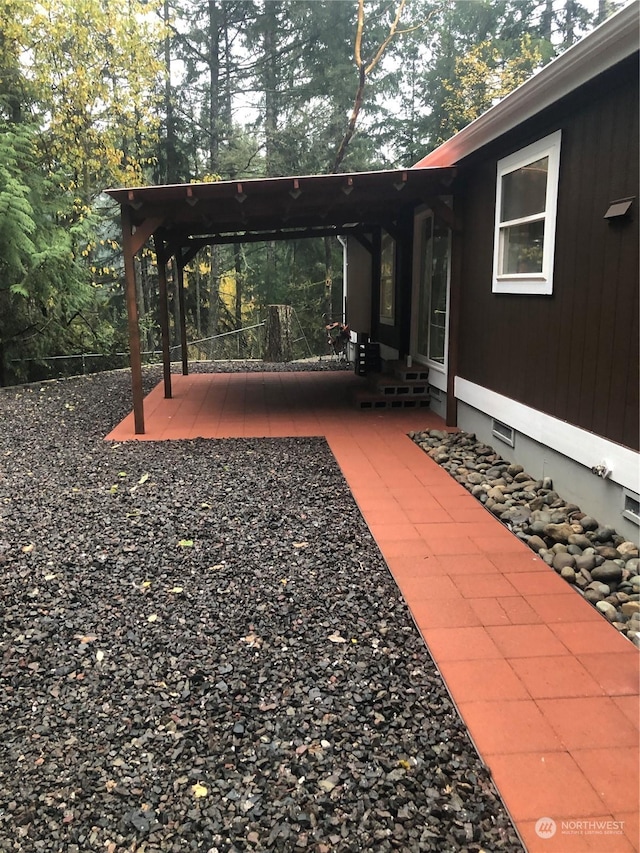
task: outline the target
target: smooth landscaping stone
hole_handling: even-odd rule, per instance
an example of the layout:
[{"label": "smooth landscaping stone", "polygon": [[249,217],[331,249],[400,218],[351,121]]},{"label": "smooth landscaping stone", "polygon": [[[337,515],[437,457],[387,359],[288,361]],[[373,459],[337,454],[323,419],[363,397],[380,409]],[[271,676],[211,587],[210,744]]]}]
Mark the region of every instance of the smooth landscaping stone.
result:
[{"label": "smooth landscaping stone", "polygon": [[560,573],[561,577],[569,583],[575,584],[576,580],[576,574],[573,568],[567,565],[561,568]]},{"label": "smooth landscaping stone", "polygon": [[596,566],[595,555],[583,554],[575,557],[575,564],[578,569],[590,571]]},{"label": "smooth landscaping stone", "polygon": [[[451,456],[456,456],[458,448],[464,448],[467,467],[458,480],[481,502],[518,538],[523,541],[548,565],[584,593],[584,597],[592,603],[613,597],[604,604],[616,608],[615,624],[629,624],[630,617],[619,609],[627,603],[623,596],[640,595],[638,546],[618,535],[612,527],[600,524],[596,519],[582,512],[578,505],[564,500],[555,489],[551,477],[535,480],[517,463],[506,463],[493,451],[470,434],[452,433],[433,441],[433,445],[443,446]],[[428,433],[415,434],[414,440],[421,444]],[[592,581],[602,582],[600,587],[593,588]],[[614,597],[619,590],[624,598]]]},{"label": "smooth landscaping stone", "polygon": [[544,540],[540,536],[534,535],[528,538],[527,543],[529,547],[537,553],[542,549],[546,549],[546,544]]},{"label": "smooth landscaping stone", "polygon": [[567,553],[556,553],[553,560],[553,568],[561,572],[565,568],[571,568],[571,577],[575,578],[575,572],[572,570],[575,565],[575,557]]},{"label": "smooth landscaping stone", "polygon": [[616,620],[617,616],[617,608],[610,603],[606,601],[602,600],[597,602],[596,605],[597,609],[610,621]]},{"label": "smooth landscaping stone", "polygon": [[622,570],[620,566],[611,561],[604,561],[601,566],[597,566],[591,571],[591,575],[594,580],[606,582],[618,582],[622,577]]}]

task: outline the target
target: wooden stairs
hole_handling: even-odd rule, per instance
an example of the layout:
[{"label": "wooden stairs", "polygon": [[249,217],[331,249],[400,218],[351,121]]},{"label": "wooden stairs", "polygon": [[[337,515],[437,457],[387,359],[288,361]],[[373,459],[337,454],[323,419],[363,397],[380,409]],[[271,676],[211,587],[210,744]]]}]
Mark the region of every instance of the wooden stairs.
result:
[{"label": "wooden stairs", "polygon": [[383,371],[378,373],[372,373],[367,376],[368,388],[356,392],[355,403],[357,408],[366,409],[413,408],[428,408],[430,401],[429,394],[428,369],[420,365],[409,367],[402,360],[392,362],[385,362]]}]

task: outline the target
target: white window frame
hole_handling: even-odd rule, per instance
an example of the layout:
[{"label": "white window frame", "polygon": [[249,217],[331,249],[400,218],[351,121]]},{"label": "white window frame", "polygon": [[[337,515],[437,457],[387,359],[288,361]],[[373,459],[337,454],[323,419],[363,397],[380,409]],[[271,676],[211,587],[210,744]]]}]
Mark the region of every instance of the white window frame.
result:
[{"label": "white window frame", "polygon": [[[530,145],[499,161],[497,165],[497,174],[492,287],[494,293],[551,295],[553,291],[553,277],[560,156],[561,138],[561,130],[554,133]],[[547,190],[545,210],[538,215],[525,217],[511,221],[501,222],[503,176],[548,156]],[[542,269],[541,273],[500,273],[500,266],[502,255],[501,229],[506,227],[537,220],[544,220],[544,235]]]}]

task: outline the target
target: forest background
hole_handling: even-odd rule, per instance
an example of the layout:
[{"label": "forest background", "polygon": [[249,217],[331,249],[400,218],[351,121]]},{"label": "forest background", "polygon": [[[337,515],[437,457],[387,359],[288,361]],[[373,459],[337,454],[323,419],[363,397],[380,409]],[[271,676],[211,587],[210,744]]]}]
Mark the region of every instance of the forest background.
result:
[{"label": "forest background", "polygon": [[[45,0],[0,0],[0,385],[53,375],[53,356],[98,353],[103,358],[82,365],[89,370],[125,364],[117,354],[128,348],[118,208],[102,192],[109,187],[408,167],[468,123],[621,5],[613,0],[381,0]],[[268,304],[291,303],[314,353],[323,351],[325,314],[340,319],[341,247],[336,239],[309,239],[286,242],[221,246],[203,250],[185,271],[187,339],[198,340],[257,323]],[[158,350],[157,277],[151,254],[143,252],[138,262],[138,304],[145,351]],[[79,359],[56,362],[66,373],[83,369]]]}]

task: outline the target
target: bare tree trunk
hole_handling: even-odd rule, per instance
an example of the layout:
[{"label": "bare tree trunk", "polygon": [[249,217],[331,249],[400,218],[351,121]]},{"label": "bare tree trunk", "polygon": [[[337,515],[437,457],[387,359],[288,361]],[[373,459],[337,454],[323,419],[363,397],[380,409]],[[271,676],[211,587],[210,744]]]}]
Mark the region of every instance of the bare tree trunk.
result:
[{"label": "bare tree trunk", "polygon": [[211,246],[210,257],[209,286],[209,302],[208,335],[213,336],[218,335],[219,313],[219,246]]},{"label": "bare tree trunk", "polygon": [[551,43],[554,12],[553,7],[553,0],[546,0],[545,8],[541,16],[541,36]]},{"label": "bare tree trunk", "polygon": [[171,69],[171,40],[169,32],[169,26],[170,15],[169,0],[164,0],[163,16],[166,32],[164,43],[164,56],[166,80],[164,93],[166,122],[166,148],[165,152],[166,162],[166,170],[165,179],[167,183],[177,182],[177,167],[175,121],[172,94]]},{"label": "bare tree trunk", "polygon": [[566,0],[565,7],[565,35],[564,44],[565,48],[570,47],[575,41],[575,0]]},{"label": "bare tree trunk", "polygon": [[324,237],[325,268],[325,311],[327,322],[333,321],[333,310],[332,289],[333,281],[331,237]]},{"label": "bare tree trunk", "polygon": [[290,362],[293,357],[293,339],[292,328],[293,312],[290,305],[269,305],[265,328],[265,339],[263,360],[267,362]]},{"label": "bare tree trunk", "polygon": [[275,141],[277,130],[279,108],[277,90],[277,77],[278,73],[276,52],[275,48],[277,40],[277,16],[280,9],[280,2],[265,2],[264,14],[265,18],[264,22],[263,41],[264,61],[263,84],[265,96],[265,119],[264,123],[266,176],[275,176],[278,171],[275,154],[276,150]]},{"label": "bare tree trunk", "polygon": [[234,247],[235,286],[235,328],[239,330],[242,326],[242,292],[243,288],[242,251],[241,244],[235,242]]},{"label": "bare tree trunk", "polygon": [[219,48],[218,8],[216,0],[209,0],[208,5],[209,18],[208,51],[209,79],[209,132],[210,136],[209,145],[209,167],[212,174],[216,174],[219,166],[219,123],[220,119],[219,114],[220,99],[219,84],[220,71]]}]

